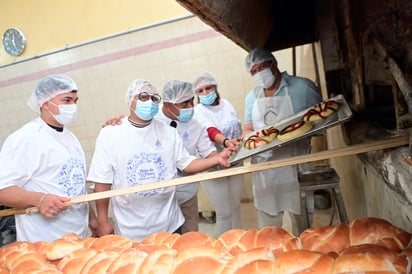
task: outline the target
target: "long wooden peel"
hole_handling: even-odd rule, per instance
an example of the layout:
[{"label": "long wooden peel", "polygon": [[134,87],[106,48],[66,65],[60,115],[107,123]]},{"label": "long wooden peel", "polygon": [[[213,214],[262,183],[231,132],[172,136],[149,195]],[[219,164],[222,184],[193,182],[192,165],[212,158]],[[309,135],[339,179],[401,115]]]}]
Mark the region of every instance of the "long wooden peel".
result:
[{"label": "long wooden peel", "polygon": [[[275,168],[323,160],[333,158],[346,156],[405,145],[409,143],[409,135],[403,135],[398,137],[356,145],[304,155],[261,163],[229,168],[217,171],[200,173],[193,175],[167,180],[149,184],[117,189],[74,197],[65,205],[69,206],[75,204],[123,195],[146,191],[161,188],[214,179],[229,176],[243,174]],[[38,212],[37,207],[22,209],[13,208],[0,211],[0,216],[7,216],[19,214],[33,213]]]}]

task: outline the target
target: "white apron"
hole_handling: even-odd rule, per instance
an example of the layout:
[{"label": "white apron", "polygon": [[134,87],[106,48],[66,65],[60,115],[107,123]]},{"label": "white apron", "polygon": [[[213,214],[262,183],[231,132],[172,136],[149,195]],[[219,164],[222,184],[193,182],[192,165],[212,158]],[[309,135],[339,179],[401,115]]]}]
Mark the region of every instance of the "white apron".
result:
[{"label": "white apron", "polygon": [[[253,185],[254,203],[256,208],[270,215],[277,215],[284,211],[289,211],[296,214],[300,214],[301,209],[300,204],[300,197],[299,186],[297,178],[297,170],[296,166],[288,166],[252,173]],[[291,98],[286,87],[286,92],[285,96],[280,96],[262,97],[263,89],[257,91],[257,98],[254,104],[252,112],[253,129],[259,129],[275,123],[294,114]],[[259,163],[284,158],[291,157],[296,154],[296,146],[293,144],[267,151],[252,157],[252,163]]]}]

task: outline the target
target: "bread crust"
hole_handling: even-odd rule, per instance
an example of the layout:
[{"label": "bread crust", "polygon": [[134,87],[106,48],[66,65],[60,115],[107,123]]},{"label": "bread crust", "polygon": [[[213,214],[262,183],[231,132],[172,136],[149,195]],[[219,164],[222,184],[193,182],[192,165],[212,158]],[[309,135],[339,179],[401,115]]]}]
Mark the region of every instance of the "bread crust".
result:
[{"label": "bread crust", "polygon": [[253,149],[269,143],[271,142],[278,136],[279,130],[273,127],[269,127],[256,132],[255,133],[255,134],[246,139],[244,143],[244,147],[249,149]]},{"label": "bread crust", "polygon": [[279,132],[278,138],[279,140],[284,141],[294,138],[298,137],[309,131],[313,128],[313,124],[312,123],[301,120],[301,121],[294,123],[291,124],[286,127]]}]

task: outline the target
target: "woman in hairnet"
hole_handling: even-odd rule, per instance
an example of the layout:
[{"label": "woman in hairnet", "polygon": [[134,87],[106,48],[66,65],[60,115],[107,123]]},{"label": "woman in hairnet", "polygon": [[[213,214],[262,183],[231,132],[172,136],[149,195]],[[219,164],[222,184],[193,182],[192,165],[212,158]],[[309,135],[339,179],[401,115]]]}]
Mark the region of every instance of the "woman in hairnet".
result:
[{"label": "woman in hairnet", "polygon": [[[312,81],[305,78],[289,76],[286,72],[281,73],[278,68],[276,59],[270,51],[258,48],[251,51],[247,56],[245,61],[247,70],[251,75],[257,86],[249,92],[245,100],[245,108],[244,135],[252,131],[261,129],[291,116],[322,101],[319,92]],[[287,166],[258,172],[252,174],[254,201],[258,214],[258,221],[259,227],[268,226],[282,226],[283,213],[287,211],[291,213],[292,219],[297,230],[292,232],[297,236],[302,228],[298,217],[301,213],[300,196],[297,174],[297,166]],[[309,152],[309,139],[300,141],[258,154],[252,157],[252,163],[258,163],[289,157]]]},{"label": "woman in hairnet", "polygon": [[[195,106],[195,115],[204,121],[208,128],[208,136],[215,144],[217,151],[221,151],[225,147],[236,147],[239,143],[237,138],[241,135],[242,130],[240,120],[234,107],[228,100],[221,98],[218,89],[218,83],[214,76],[208,72],[203,72],[196,77],[193,82],[193,89],[198,97],[199,104]],[[235,175],[202,182],[202,186],[216,212],[216,228],[218,236],[231,229],[240,228],[240,206],[242,182],[242,175]]]},{"label": "woman in hairnet", "polygon": [[[64,75],[49,75],[39,81],[28,102],[29,107],[40,113],[39,117],[28,123],[7,137],[2,147],[0,154],[0,203],[7,206],[20,208],[37,207],[40,213],[16,215],[16,232],[18,241],[44,241],[51,242],[70,232],[74,232],[81,237],[86,237],[88,232],[89,212],[87,203],[65,206],[65,202],[70,201],[70,197],[86,194],[86,166],[84,152],[78,140],[72,132],[65,127],[76,119],[77,113],[77,85],[72,79]],[[90,207],[90,223],[92,232],[96,229],[95,216]]]},{"label": "woman in hairnet", "polygon": [[[151,82],[147,80],[138,79],[131,82],[127,90],[125,98],[129,111],[129,115],[121,120],[120,125],[113,126],[109,125],[102,128],[97,138],[94,154],[89,169],[88,180],[95,183],[95,192],[98,192],[141,185],[146,185],[176,177],[178,169],[186,173],[194,173],[204,171],[217,165],[228,166],[227,161],[231,154],[229,148],[214,157],[199,159],[189,154],[176,130],[165,123],[154,118],[158,112],[161,97]],[[109,199],[101,199],[96,201],[99,236],[115,233],[139,241],[154,233],[164,231],[180,233],[184,219],[175,195],[176,187],[172,185],[166,187],[114,197],[110,199],[113,211],[114,228],[109,218],[108,213]]]}]

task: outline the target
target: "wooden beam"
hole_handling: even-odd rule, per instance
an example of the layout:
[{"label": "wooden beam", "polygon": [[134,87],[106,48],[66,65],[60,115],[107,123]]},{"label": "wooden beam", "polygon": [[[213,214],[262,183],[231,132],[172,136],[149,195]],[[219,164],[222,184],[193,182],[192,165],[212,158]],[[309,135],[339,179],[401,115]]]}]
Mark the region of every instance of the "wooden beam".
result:
[{"label": "wooden beam", "polygon": [[[197,174],[158,182],[149,184],[112,190],[101,192],[93,193],[72,198],[71,201],[65,204],[68,206],[75,204],[129,194],[139,192],[196,182],[236,175],[243,174],[275,168],[299,164],[322,160],[359,154],[367,152],[407,145],[409,141],[409,135],[403,135],[394,138],[355,145],[331,150],[323,151],[312,154],[298,156],[256,164],[251,164],[243,166],[230,168],[212,172],[206,172]],[[38,211],[36,207],[30,207],[32,208],[22,209],[13,208],[0,211],[0,217],[19,214],[34,213]]]}]

